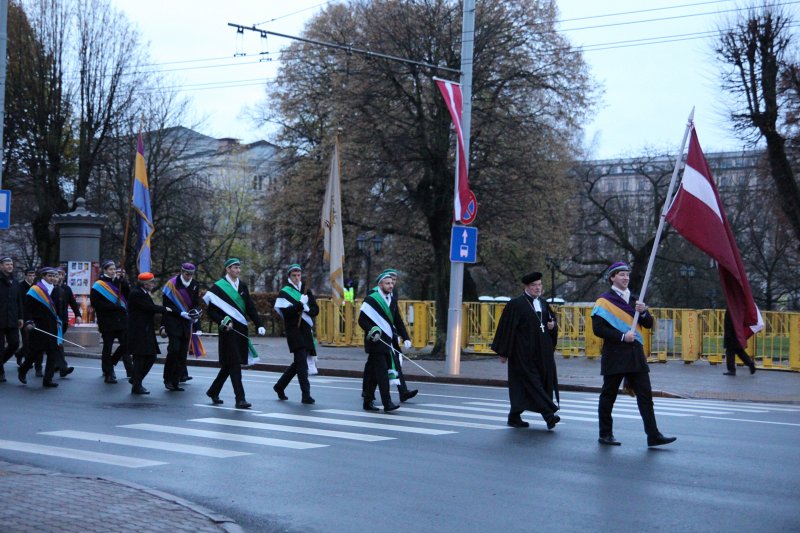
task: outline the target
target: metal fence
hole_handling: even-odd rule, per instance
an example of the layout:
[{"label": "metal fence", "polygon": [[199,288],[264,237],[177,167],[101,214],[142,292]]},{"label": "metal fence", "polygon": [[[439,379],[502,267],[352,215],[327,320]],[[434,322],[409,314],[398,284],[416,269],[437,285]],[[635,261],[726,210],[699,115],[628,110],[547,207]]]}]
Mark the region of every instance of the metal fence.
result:
[{"label": "metal fence", "polygon": [[[702,359],[714,364],[724,362],[723,333],[724,309],[688,309],[650,308],[656,322],[652,330],[644,330],[645,349],[652,361],[664,362],[677,360],[689,363]],[[800,313],[764,311],[765,329],[750,338],[746,349],[762,367],[800,371]],[[562,305],[553,307],[559,324],[559,337],[558,350],[563,357],[599,357],[602,343],[591,331],[591,305]],[[318,340],[325,345],[338,346],[362,346],[364,333],[358,326],[357,321],[361,300],[339,306],[327,299],[317,299],[320,309],[316,331]],[[490,348],[498,322],[504,307],[504,302],[468,302],[463,304],[462,349],[478,354],[493,354]],[[422,349],[434,343],[436,336],[436,309],[434,301],[399,301],[400,310],[415,349]]]}]

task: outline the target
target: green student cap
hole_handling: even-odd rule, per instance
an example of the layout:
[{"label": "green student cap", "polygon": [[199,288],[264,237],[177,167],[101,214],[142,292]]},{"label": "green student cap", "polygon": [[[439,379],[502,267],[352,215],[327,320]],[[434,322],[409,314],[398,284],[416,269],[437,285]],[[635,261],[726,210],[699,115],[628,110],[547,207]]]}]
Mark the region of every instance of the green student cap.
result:
[{"label": "green student cap", "polygon": [[237,264],[241,264],[241,263],[240,259],[231,257],[233,258],[231,258],[227,259],[224,264],[224,267],[227,268],[233,265]]}]

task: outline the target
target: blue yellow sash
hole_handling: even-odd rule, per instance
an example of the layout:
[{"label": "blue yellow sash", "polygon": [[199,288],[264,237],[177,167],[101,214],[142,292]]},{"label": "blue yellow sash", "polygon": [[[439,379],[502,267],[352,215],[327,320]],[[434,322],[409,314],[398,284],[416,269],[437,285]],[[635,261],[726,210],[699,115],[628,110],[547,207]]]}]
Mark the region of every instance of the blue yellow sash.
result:
[{"label": "blue yellow sash", "polygon": [[115,305],[120,304],[123,308],[127,309],[127,303],[119,288],[109,283],[102,280],[97,280],[91,287],[108,300]]},{"label": "blue yellow sash", "polygon": [[[621,308],[616,303],[606,298],[604,294],[596,302],[591,314],[593,316],[597,315],[602,318],[616,329],[624,334],[630,331],[633,316]],[[636,326],[635,340],[643,345],[642,329],[638,323]]]},{"label": "blue yellow sash", "polygon": [[57,323],[57,341],[58,345],[63,345],[63,337],[62,322],[56,310],[52,299],[45,286],[43,286],[40,282],[30,288],[27,295],[33,298],[49,310],[55,318]]}]

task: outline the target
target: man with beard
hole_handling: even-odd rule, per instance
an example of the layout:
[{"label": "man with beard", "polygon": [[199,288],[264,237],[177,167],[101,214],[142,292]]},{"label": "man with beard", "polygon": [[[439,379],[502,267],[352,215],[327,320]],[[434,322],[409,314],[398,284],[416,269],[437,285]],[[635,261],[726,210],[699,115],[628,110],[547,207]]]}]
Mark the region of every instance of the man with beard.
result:
[{"label": "man with beard", "polygon": [[529,423],[522,420],[521,413],[526,410],[540,413],[547,425],[547,430],[552,430],[561,419],[556,413],[559,407],[552,399],[559,400],[557,375],[554,354],[558,333],[556,320],[547,303],[540,298],[543,291],[542,276],[541,272],[531,272],[520,279],[525,288],[523,294],[508,302],[502,313],[491,349],[499,355],[501,362],[508,363],[508,381],[510,408],[507,424],[519,428],[529,427]]}]

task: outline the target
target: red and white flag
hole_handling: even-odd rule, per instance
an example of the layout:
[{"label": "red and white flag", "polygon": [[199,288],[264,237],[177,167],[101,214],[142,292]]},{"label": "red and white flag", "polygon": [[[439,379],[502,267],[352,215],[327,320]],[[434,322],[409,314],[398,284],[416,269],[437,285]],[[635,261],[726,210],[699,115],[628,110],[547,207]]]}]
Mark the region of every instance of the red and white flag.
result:
[{"label": "red and white flag", "polygon": [[699,143],[696,132],[692,125],[690,143],[682,181],[666,215],[667,221],[683,236],[717,262],[721,285],[726,298],[730,315],[740,344],[745,347],[747,338],[764,328],[763,319],[754,301],[738,248],[726,216],[710,170]]},{"label": "red and white flag", "polygon": [[468,182],[468,166],[464,149],[464,143],[461,120],[462,116],[462,93],[460,84],[442,79],[435,79],[436,83],[446,103],[456,130],[457,140],[456,174],[458,178],[457,192],[454,196],[454,213],[455,221],[470,225],[475,219],[477,212],[477,202],[474,193],[470,190]]}]

